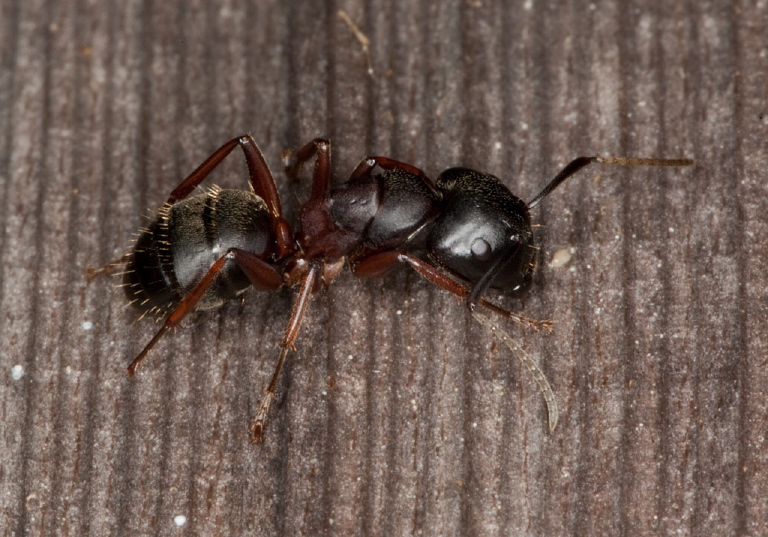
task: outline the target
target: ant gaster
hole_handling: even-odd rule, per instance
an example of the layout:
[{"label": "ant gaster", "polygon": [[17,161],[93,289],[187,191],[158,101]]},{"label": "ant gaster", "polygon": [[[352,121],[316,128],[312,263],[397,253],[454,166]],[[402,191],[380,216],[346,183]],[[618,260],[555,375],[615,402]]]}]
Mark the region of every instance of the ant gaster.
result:
[{"label": "ant gaster", "polygon": [[[271,171],[251,135],[234,138],[218,149],[173,191],[148,228],[141,233],[132,252],[90,275],[125,264],[124,287],[128,299],[142,311],[167,315],[164,324],[127,369],[133,374],[159,339],[193,310],[214,308],[235,297],[251,286],[259,290],[275,290],[284,286],[299,287],[273,375],[252,425],[252,439],[260,442],[283,362],[293,346],[312,294],[335,279],[347,259],[354,274],[363,278],[377,277],[404,263],[432,283],[464,299],[475,318],[505,342],[533,372],[547,399],[551,429],[556,425],[557,413],[553,395],[543,374],[515,343],[484,316],[474,311],[477,305],[537,330],[551,330],[551,321],[537,321],[509,312],[482,297],[490,287],[520,293],[531,284],[537,258],[529,211],[569,177],[590,163],[659,166],[690,166],[692,161],[583,156],[572,161],[528,204],[512,194],[497,177],[465,168],[447,169],[433,183],[419,168],[384,157],[367,157],[358,164],[347,182],[331,189],[331,146],[328,140],[317,138],[294,153],[289,173],[295,175],[300,165],[314,158],[314,170],[310,197],[300,208],[295,232],[282,214],[281,204]],[[198,186],[238,145],[244,153],[249,172],[251,191],[213,188],[206,193],[189,197]]]}]

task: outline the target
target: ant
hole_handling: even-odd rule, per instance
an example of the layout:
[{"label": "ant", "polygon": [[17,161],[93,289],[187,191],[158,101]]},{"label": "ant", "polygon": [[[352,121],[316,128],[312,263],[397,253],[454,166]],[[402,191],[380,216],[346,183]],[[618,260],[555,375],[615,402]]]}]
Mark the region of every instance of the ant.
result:
[{"label": "ant", "polygon": [[[521,294],[529,288],[538,261],[529,212],[563,182],[590,163],[642,166],[691,166],[694,161],[614,157],[578,157],[567,165],[528,204],[514,195],[496,176],[464,168],[445,169],[433,183],[420,168],[385,157],[367,156],[356,166],[347,182],[331,188],[331,143],[319,137],[290,155],[288,174],[295,177],[301,165],[315,159],[310,198],[301,205],[295,231],[282,214],[281,203],[270,168],[251,135],[243,135],[226,142],[173,190],[147,229],[142,230],[132,251],[101,269],[88,271],[89,276],[111,272],[116,266],[124,266],[123,285],[128,300],[142,312],[166,316],[161,328],[127,368],[132,376],[160,338],[193,310],[217,308],[250,287],[267,291],[287,287],[299,287],[283,339],[277,364],[251,428],[252,441],[261,442],[265,424],[285,358],[294,345],[312,294],[332,282],[348,261],[353,273],[362,278],[376,278],[405,263],[429,281],[463,299],[475,318],[506,344],[533,373],[547,401],[550,429],[557,424],[557,408],[552,391],[542,371],[506,333],[475,309],[477,305],[535,330],[551,331],[552,321],[537,321],[512,313],[482,297],[490,287]],[[250,191],[211,188],[204,194],[189,196],[223,160],[238,146],[243,151],[249,172]]]}]

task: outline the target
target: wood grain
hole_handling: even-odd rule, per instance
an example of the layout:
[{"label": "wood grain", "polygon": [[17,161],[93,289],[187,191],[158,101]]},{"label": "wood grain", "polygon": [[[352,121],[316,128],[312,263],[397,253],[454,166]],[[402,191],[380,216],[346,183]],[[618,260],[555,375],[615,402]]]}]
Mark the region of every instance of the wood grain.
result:
[{"label": "wood grain", "polygon": [[[768,15],[764,2],[714,0],[677,2],[387,1],[154,1],[1,0],[0,7],[0,414],[0,526],[3,535],[767,535],[767,409],[768,189],[767,185]],[[432,176],[457,164],[498,174],[519,196],[530,200],[572,157],[595,154],[697,159],[692,170],[588,167],[534,210],[543,261],[534,290],[524,301],[498,300],[530,317],[555,319],[556,331],[547,336],[505,326],[547,372],[560,406],[560,425],[550,434],[544,404],[531,375],[450,297],[403,269],[380,281],[358,281],[347,272],[317,296],[284,374],[263,445],[248,443],[248,426],[273,369],[278,343],[290,312],[292,292],[248,293],[245,302],[194,316],[158,345],[140,374],[130,379],[124,369],[157,328],[150,320],[138,323],[113,280],[85,280],[85,270],[121,256],[149,213],[183,177],[229,137],[252,132],[275,172],[288,214],[293,215],[308,185],[288,183],[281,171],[280,153],[320,135],[332,138],[337,182],[366,154],[381,154],[416,165]],[[246,170],[238,155],[213,178],[222,187],[244,187]],[[363,46],[338,11],[343,10],[368,38],[371,74]],[[560,249],[570,249],[573,258],[561,269],[547,263]]]}]

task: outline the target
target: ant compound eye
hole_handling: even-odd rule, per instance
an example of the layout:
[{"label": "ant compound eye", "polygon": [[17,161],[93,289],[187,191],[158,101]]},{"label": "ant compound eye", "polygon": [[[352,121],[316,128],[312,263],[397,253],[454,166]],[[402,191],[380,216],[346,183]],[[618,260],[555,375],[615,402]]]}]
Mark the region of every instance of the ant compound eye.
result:
[{"label": "ant compound eye", "polygon": [[471,245],[471,253],[474,258],[480,261],[486,261],[490,259],[493,253],[492,245],[486,240],[480,237],[474,239]]}]

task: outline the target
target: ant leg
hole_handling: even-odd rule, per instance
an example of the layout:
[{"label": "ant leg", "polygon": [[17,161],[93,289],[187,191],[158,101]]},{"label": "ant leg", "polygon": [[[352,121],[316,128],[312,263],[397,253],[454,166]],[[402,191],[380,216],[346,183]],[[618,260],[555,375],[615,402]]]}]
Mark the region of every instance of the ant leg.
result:
[{"label": "ant leg", "polygon": [[119,266],[126,265],[130,259],[131,253],[126,253],[120,258],[111,262],[104,266],[99,268],[90,268],[86,269],[86,277],[89,281],[95,277],[102,274],[111,275],[114,269]]},{"label": "ant leg", "polygon": [[[299,168],[302,164],[316,156],[314,175],[310,200],[322,200],[326,198],[330,189],[331,171],[331,144],[329,140],[317,137],[290,156],[292,161],[286,167],[287,174],[292,177],[296,176]],[[350,180],[358,179],[368,176],[377,165],[386,170],[401,170],[421,178],[432,191],[436,192],[435,186],[422,170],[411,165],[385,157],[370,156],[363,159],[352,172]]]},{"label": "ant leg", "polygon": [[294,304],[291,316],[284,337],[280,344],[281,349],[276,367],[270,382],[267,388],[251,427],[252,441],[258,443],[262,442],[265,423],[271,404],[275,396],[276,385],[286,357],[290,350],[295,350],[294,342],[298,334],[299,328],[309,303],[309,299],[316,282],[320,268],[318,264],[312,264],[304,278]]},{"label": "ant leg", "polygon": [[128,367],[128,373],[133,375],[144,360],[149,352],[167,331],[176,326],[192,311],[223,268],[228,260],[234,261],[243,271],[255,287],[262,290],[277,289],[282,285],[282,277],[278,271],[252,254],[236,248],[231,248],[213,264],[202,279],[197,284],[182,300],[172,313],[168,316],[160,329]]},{"label": "ant leg", "polygon": [[281,201],[271,172],[261,152],[253,138],[249,135],[244,135],[239,137],[231,139],[219,148],[173,190],[165,203],[169,205],[187,197],[236,147],[240,146],[244,153],[249,172],[249,181],[255,194],[264,200],[269,211],[275,234],[279,258],[286,257],[295,250],[292,233],[289,225],[282,215]]},{"label": "ant leg", "polygon": [[692,166],[695,161],[688,159],[657,159],[622,157],[596,157],[578,157],[565,166],[549,184],[532,201],[527,204],[529,209],[533,208],[543,199],[560,185],[564,181],[589,164],[594,163],[610,164],[632,166],[656,166],[673,167]]},{"label": "ant leg", "polygon": [[227,259],[227,254],[218,259],[211,267],[205,275],[195,287],[188,293],[174,310],[166,319],[163,325],[155,335],[139,354],[131,363],[127,369],[129,374],[133,375],[144,360],[149,352],[165,333],[172,328],[178,325],[184,317],[194,309],[196,305],[219,273],[223,268]]},{"label": "ant leg", "polygon": [[368,156],[361,161],[352,172],[350,180],[360,179],[369,176],[376,166],[386,170],[399,170],[420,177],[433,193],[437,193],[436,189],[433,183],[422,170],[414,166],[385,157],[377,156]]},{"label": "ant leg", "polygon": [[[470,295],[470,290],[427,263],[412,256],[394,251],[389,251],[368,256],[353,266],[353,272],[360,277],[376,277],[384,275],[388,271],[401,263],[409,263],[417,272],[428,280],[442,288],[464,298]],[[549,383],[541,369],[515,341],[488,318],[481,314],[476,309],[470,313],[478,322],[482,324],[510,348],[518,359],[531,371],[546,401],[548,412],[550,430],[554,430],[558,420],[558,409],[556,399]],[[538,321],[526,318],[507,311],[486,300],[481,298],[478,303],[491,310],[526,326],[547,331],[551,330],[552,325],[551,321]]]},{"label": "ant leg", "polygon": [[217,166],[239,145],[243,150],[249,170],[250,180],[256,194],[264,199],[272,214],[281,214],[280,202],[271,172],[261,152],[253,139],[250,135],[244,135],[228,141],[215,151],[172,191],[167,200],[169,205],[187,197],[196,187],[200,185]]},{"label": "ant leg", "polygon": [[385,170],[401,170],[411,174],[416,175],[428,182],[430,181],[424,172],[420,169],[414,166],[387,157],[377,156],[367,156],[358,164],[351,174],[350,178],[355,179],[369,175],[374,168],[378,166]]},{"label": "ant leg", "polygon": [[[406,263],[424,278],[441,288],[461,298],[466,298],[470,296],[471,291],[468,287],[452,278],[430,264],[414,256],[393,250],[374,254],[355,262],[352,269],[355,274],[362,278],[373,278],[382,276],[399,264]],[[495,313],[522,325],[533,329],[537,331],[550,332],[553,325],[551,320],[534,320],[506,310],[484,298],[479,298],[477,303]]]},{"label": "ant leg", "polygon": [[253,288],[259,291],[265,291],[276,290],[283,286],[283,275],[271,265],[253,254],[238,248],[230,248],[224,256],[233,260],[248,278]]},{"label": "ant leg", "polygon": [[306,162],[316,157],[311,194],[310,200],[322,200],[327,198],[330,189],[331,175],[331,142],[323,138],[317,138],[306,144],[294,153],[289,152],[283,157],[292,161],[286,165],[286,172],[289,177],[294,178],[298,175],[299,168]]},{"label": "ant leg", "polygon": [[358,277],[367,279],[383,277],[393,269],[401,265],[400,252],[392,250],[372,254],[359,259],[354,260],[351,264],[351,271]]}]

